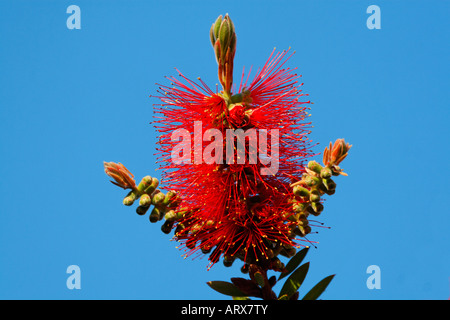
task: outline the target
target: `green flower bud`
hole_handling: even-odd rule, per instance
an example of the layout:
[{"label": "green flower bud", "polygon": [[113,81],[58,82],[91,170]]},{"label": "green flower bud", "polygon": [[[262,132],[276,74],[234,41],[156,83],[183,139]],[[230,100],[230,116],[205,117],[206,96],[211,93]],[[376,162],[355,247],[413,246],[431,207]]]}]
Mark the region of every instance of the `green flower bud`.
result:
[{"label": "green flower bud", "polygon": [[131,206],[133,204],[137,197],[136,198],[136,193],[134,191],[130,191],[132,192],[129,192],[127,196],[124,198],[123,203],[123,204],[127,206]]},{"label": "green flower bud", "polygon": [[176,198],[177,197],[177,193],[174,191],[168,191],[163,201],[163,205],[166,206],[173,202]]},{"label": "green flower bud", "polygon": [[320,184],[320,180],[319,178],[308,175],[304,178],[304,182],[305,182],[307,186],[312,187],[316,186],[316,185]]},{"label": "green flower bud", "polygon": [[322,179],[323,184],[326,188],[328,190],[335,190],[336,188],[336,183],[331,179]]},{"label": "green flower bud", "polygon": [[309,190],[299,185],[298,185],[294,187],[293,191],[294,195],[301,197],[309,197],[310,192],[309,191]]},{"label": "green flower bud", "polygon": [[165,216],[165,220],[168,221],[175,221],[177,217],[177,215],[174,210],[168,210],[170,211],[166,212]]},{"label": "green flower bud", "polygon": [[151,195],[156,189],[157,188],[159,184],[159,180],[156,178],[152,178],[151,184],[149,186],[144,189],[144,193]]},{"label": "green flower bud", "polygon": [[147,188],[151,185],[152,181],[152,177],[150,176],[145,176],[141,181],[137,187],[138,193],[140,194],[144,193],[146,188]]},{"label": "green flower bud", "polygon": [[321,173],[322,167],[320,164],[313,160],[308,163],[308,168],[313,171],[319,174]]},{"label": "green flower bud", "polygon": [[323,211],[324,207],[320,202],[314,202],[311,204],[311,208],[312,207],[314,211],[313,215],[317,216]]},{"label": "green flower bud", "polygon": [[297,225],[300,226],[305,226],[309,224],[309,221],[304,217],[302,217],[302,218],[298,220]]},{"label": "green flower bud", "polygon": [[299,236],[304,237],[311,232],[311,227],[307,225],[308,226],[298,226],[298,228],[294,229],[294,232]]},{"label": "green flower bud", "polygon": [[310,201],[313,202],[319,202],[320,200],[320,194],[318,190],[311,190],[310,197]]},{"label": "green flower bud", "polygon": [[154,194],[152,198],[152,204],[156,206],[158,206],[162,204],[165,198],[165,197],[164,193],[160,192],[158,192]]},{"label": "green flower bud", "polygon": [[329,167],[325,167],[321,170],[320,174],[321,178],[325,179],[329,179],[332,175],[332,171]]},{"label": "green flower bud", "polygon": [[160,220],[161,216],[161,212],[158,208],[154,207],[149,217],[150,222],[154,223]]},{"label": "green flower bud", "polygon": [[306,203],[302,203],[298,202],[294,204],[293,207],[294,212],[299,213],[300,213],[304,212],[307,208],[307,207],[309,204],[305,202]]},{"label": "green flower bud", "polygon": [[149,195],[147,194],[143,194],[140,198],[139,205],[145,207],[146,207],[150,206],[151,202],[151,199]]}]

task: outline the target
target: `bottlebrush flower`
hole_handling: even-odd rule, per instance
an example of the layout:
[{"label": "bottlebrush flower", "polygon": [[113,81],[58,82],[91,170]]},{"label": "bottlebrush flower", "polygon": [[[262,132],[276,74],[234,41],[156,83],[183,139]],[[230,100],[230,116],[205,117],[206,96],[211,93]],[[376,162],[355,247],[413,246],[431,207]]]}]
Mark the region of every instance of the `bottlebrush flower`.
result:
[{"label": "bottlebrush flower", "polygon": [[[191,212],[177,222],[178,230],[175,237],[187,247],[187,256],[199,251],[208,252],[212,249],[210,257],[212,265],[223,255],[229,260],[238,257],[247,262],[252,261],[270,260],[271,252],[285,246],[298,245],[292,231],[296,223],[286,218],[292,213],[292,200],[294,196],[290,184],[300,179],[304,171],[304,161],[312,155],[307,137],[310,124],[305,122],[309,101],[299,101],[304,95],[300,89],[299,76],[291,69],[284,66],[289,58],[289,50],[273,54],[249,84],[241,81],[238,92],[233,95],[223,92],[214,92],[200,79],[197,83],[178,73],[184,82],[171,76],[172,86],[160,85],[158,98],[163,102],[156,106],[156,128],[161,134],[159,143],[158,162],[163,170],[162,177],[165,188],[176,191],[183,199],[180,207],[186,212]],[[275,147],[279,148],[279,168],[275,175],[262,175],[260,170],[266,166],[262,158],[251,164],[248,158],[244,163],[194,163],[194,159],[204,154],[209,144],[202,141],[203,133],[209,129],[219,130],[222,138],[221,144],[225,155],[227,130],[235,130],[239,128],[247,132],[251,129],[266,130],[268,141],[272,136],[270,130],[276,129],[279,133],[279,141],[263,150],[258,142],[255,154],[266,154],[269,158]],[[180,128],[189,132],[193,144],[189,156],[192,162],[177,164],[171,161],[172,150],[180,141],[172,139],[172,133]],[[200,122],[202,126],[199,139],[194,124]],[[250,143],[246,141],[245,148],[250,153]],[[197,148],[201,154],[193,152]]]},{"label": "bottlebrush flower", "polygon": [[[308,251],[308,246],[296,254],[296,248],[303,246],[302,241],[312,243],[304,237],[311,232],[309,215],[318,216],[323,211],[322,196],[334,194],[337,187],[331,176],[346,175],[338,165],[346,157],[351,146],[341,138],[324,150],[323,166],[315,161],[304,162],[313,155],[308,137],[310,123],[306,122],[309,101],[301,101],[304,97],[296,70],[285,66],[291,55],[289,50],[278,53],[274,50],[267,61],[250,82],[243,71],[238,89],[233,83],[233,67],[237,41],[234,24],[228,16],[219,16],[210,28],[210,37],[218,66],[218,77],[223,90],[211,90],[200,78],[194,82],[179,72],[180,78],[170,77],[171,85],[160,85],[157,97],[162,103],[155,105],[155,126],[160,135],[157,151],[157,162],[162,170],[162,184],[167,191],[166,195],[158,189],[159,179],[145,175],[137,187],[133,175],[120,163],[104,163],[105,172],[114,179],[113,183],[123,188],[131,190],[123,200],[124,205],[131,206],[139,198],[138,215],[144,215],[150,210],[149,220],[154,223],[166,219],[160,230],[167,234],[174,230],[175,238],[186,252],[185,256],[209,254],[210,268],[222,258],[225,266],[231,266],[237,258],[245,262],[240,271],[249,273],[250,279],[232,278],[230,283],[219,281],[207,282],[213,289],[224,294],[239,297],[253,296],[264,299],[295,300],[299,298],[298,288],[308,272],[309,263],[299,266]],[[332,274],[323,279],[306,294],[303,299],[317,299],[333,278]],[[277,281],[289,275],[278,296],[271,290]],[[266,276],[269,269],[281,272],[280,278]],[[293,257],[285,267],[278,255]]]}]

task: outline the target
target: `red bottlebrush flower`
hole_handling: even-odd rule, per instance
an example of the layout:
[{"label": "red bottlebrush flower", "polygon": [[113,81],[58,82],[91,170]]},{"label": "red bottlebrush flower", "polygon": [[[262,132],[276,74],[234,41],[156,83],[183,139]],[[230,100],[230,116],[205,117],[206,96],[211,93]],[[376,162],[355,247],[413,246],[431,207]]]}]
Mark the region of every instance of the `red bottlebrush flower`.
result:
[{"label": "red bottlebrush flower", "polygon": [[229,109],[229,114],[228,119],[230,123],[231,124],[236,128],[240,128],[246,125],[248,116],[246,116],[244,107],[240,104],[236,104],[230,111]]},{"label": "red bottlebrush flower", "polygon": [[[288,50],[277,54],[273,52],[268,61],[249,84],[242,79],[237,93],[231,96],[226,93],[213,92],[200,78],[197,83],[179,74],[183,82],[171,76],[172,86],[160,86],[158,98],[163,102],[157,106],[155,126],[161,134],[158,148],[157,159],[163,172],[161,177],[166,189],[175,191],[183,197],[177,212],[184,212],[184,217],[176,222],[176,238],[186,246],[189,255],[199,251],[208,252],[212,250],[209,259],[213,265],[223,255],[227,261],[236,257],[246,261],[265,261],[269,264],[273,251],[282,246],[298,245],[292,231],[296,224],[288,218],[292,213],[292,200],[294,196],[290,184],[300,179],[305,170],[304,161],[312,155],[308,138],[309,123],[303,122],[308,115],[306,105],[309,101],[302,102],[298,100],[303,96],[295,69],[285,68]],[[230,132],[235,133],[237,128],[250,135],[241,145],[245,151],[245,159],[239,156],[239,143],[229,142]],[[173,151],[180,143],[179,136],[187,143],[183,149],[183,162],[172,162]],[[276,165],[277,169],[268,176],[263,170]],[[215,163],[205,162],[205,156],[214,155]],[[214,132],[214,139],[205,139],[207,132]],[[230,149],[234,151],[233,158],[225,156]],[[259,157],[255,160],[248,156],[252,151]],[[181,133],[174,140],[173,132]],[[213,144],[220,147],[211,148]]]}]

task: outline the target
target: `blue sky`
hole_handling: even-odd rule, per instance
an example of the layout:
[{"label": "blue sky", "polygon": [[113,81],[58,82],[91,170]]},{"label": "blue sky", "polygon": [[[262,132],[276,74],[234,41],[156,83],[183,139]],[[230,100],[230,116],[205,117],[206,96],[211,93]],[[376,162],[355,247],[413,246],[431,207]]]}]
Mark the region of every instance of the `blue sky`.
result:
[{"label": "blue sky", "polygon": [[[150,123],[157,83],[164,82],[164,76],[175,75],[175,66],[191,79],[199,76],[213,88],[217,82],[215,58],[209,40],[209,27],[219,14],[229,13],[235,24],[238,38],[235,65],[236,82],[243,66],[262,66],[273,48],[297,50],[288,63],[303,75],[304,88],[313,103],[311,111],[314,128],[310,136],[319,146],[314,150],[319,153],[329,141],[344,138],[354,145],[342,166],[350,176],[337,178],[337,193],[328,199],[320,220],[331,227],[310,238],[320,242],[317,249],[311,249],[306,260],[311,262],[310,271],[301,291],[305,292],[326,275],[337,274],[322,299],[448,299],[450,295],[449,176],[446,164],[450,155],[448,144],[450,49],[448,21],[450,1],[276,1],[163,1],[2,1],[0,5],[0,216],[0,299],[227,299],[205,285],[208,280],[224,280],[241,275],[239,263],[228,269],[219,264],[207,271],[207,259],[184,260],[174,242],[160,231],[160,224],[151,224],[121,203],[125,191],[110,184],[103,170],[103,161],[123,162],[139,179],[145,175],[159,176],[154,157],[156,134]],[[66,25],[68,5],[77,4],[81,10],[81,30],[69,30]],[[369,30],[366,25],[368,5],[377,4],[381,10],[381,30]],[[81,270],[81,290],[69,290],[66,285],[68,265],[78,265]],[[369,265],[378,265],[381,271],[381,289],[369,290],[366,285]]]}]

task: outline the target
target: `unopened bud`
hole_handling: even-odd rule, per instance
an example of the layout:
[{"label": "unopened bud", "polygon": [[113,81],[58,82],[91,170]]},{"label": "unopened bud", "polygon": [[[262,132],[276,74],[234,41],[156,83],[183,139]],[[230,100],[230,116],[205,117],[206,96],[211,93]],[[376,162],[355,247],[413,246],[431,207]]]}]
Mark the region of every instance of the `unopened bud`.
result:
[{"label": "unopened bud", "polygon": [[161,211],[158,208],[154,207],[149,217],[150,222],[154,223],[160,220],[161,215]]},{"label": "unopened bud", "polygon": [[319,178],[308,175],[304,178],[304,180],[307,186],[312,187],[318,185],[320,183],[320,179]]},{"label": "unopened bud", "polygon": [[308,168],[318,174],[320,174],[322,169],[322,166],[320,164],[313,160],[308,163]]},{"label": "unopened bud", "polygon": [[211,252],[212,247],[211,247],[207,245],[203,245],[202,243],[201,248],[201,250],[203,254],[207,254]]},{"label": "unopened bud", "polygon": [[311,227],[307,225],[308,226],[300,226],[295,230],[298,230],[298,235],[302,237],[303,237],[310,233],[311,231]]},{"label": "unopened bud", "polygon": [[313,207],[314,212],[312,214],[316,216],[320,214],[323,211],[324,207],[320,202],[313,202],[311,205],[312,209]]},{"label": "unopened bud", "polygon": [[196,240],[195,238],[192,238],[188,239],[185,243],[186,247],[191,250],[195,248],[196,244]]},{"label": "unopened bud", "polygon": [[297,225],[301,226],[305,226],[309,224],[309,222],[304,216],[302,217],[298,220]]},{"label": "unopened bud", "polygon": [[185,225],[181,223],[178,223],[176,228],[175,230],[175,234],[176,236],[185,229]]},{"label": "unopened bud", "polygon": [[293,207],[294,212],[299,213],[301,213],[305,211],[308,205],[308,203],[302,203],[298,202],[294,204]]},{"label": "unopened bud", "polygon": [[141,206],[146,207],[150,206],[151,202],[151,199],[149,195],[148,194],[144,194],[140,197],[139,204]]},{"label": "unopened bud", "polygon": [[331,179],[324,179],[322,180],[323,184],[327,190],[335,190],[336,188],[336,183]]},{"label": "unopened bud", "polygon": [[192,226],[190,230],[192,234],[194,234],[198,232],[202,229],[202,225],[200,224],[196,224]]},{"label": "unopened bud", "polygon": [[267,249],[265,253],[268,258],[273,258],[275,255],[273,250],[271,249]]},{"label": "unopened bud", "polygon": [[290,248],[285,248],[285,251],[288,258],[289,258],[293,257],[296,253],[296,249],[293,247],[288,247]]},{"label": "unopened bud", "polygon": [[172,221],[165,221],[163,225],[162,223],[161,229],[163,233],[168,234],[171,232],[174,222]]},{"label": "unopened bud", "polygon": [[132,191],[124,198],[123,203],[123,204],[127,206],[131,206],[134,202],[136,199],[136,195],[134,191]]},{"label": "unopened bud", "polygon": [[152,181],[152,177],[150,176],[145,176],[141,181],[137,187],[137,189],[139,193],[140,194],[144,193],[146,188],[147,188],[151,185]]},{"label": "unopened bud", "polygon": [[301,197],[309,197],[309,190],[299,185],[298,185],[294,187],[293,191],[294,195]]},{"label": "unopened bud", "polygon": [[321,170],[320,174],[321,178],[326,179],[328,179],[332,176],[332,172],[330,168],[329,167],[325,167]]},{"label": "unopened bud", "polygon": [[165,220],[168,221],[175,221],[177,217],[177,214],[172,210],[168,210],[170,211],[166,212],[165,216]]},{"label": "unopened bud", "polygon": [[173,202],[175,199],[177,195],[175,191],[168,191],[166,195],[165,196],[163,203],[164,206],[166,206]]},{"label": "unopened bud", "polygon": [[148,187],[144,189],[144,192],[150,195],[155,191],[159,184],[159,180],[158,179],[153,177],[151,183]]},{"label": "unopened bud", "polygon": [[276,271],[278,271],[284,269],[285,265],[276,257],[271,260],[272,268]]},{"label": "unopened bud", "polygon": [[164,193],[160,192],[158,192],[154,194],[152,198],[152,204],[156,206],[158,206],[162,204],[165,198],[165,197]]},{"label": "unopened bud", "polygon": [[233,256],[225,255],[223,259],[223,263],[225,267],[231,267],[235,259]]},{"label": "unopened bud", "polygon": [[244,274],[247,274],[249,271],[249,266],[248,264],[244,264],[241,268],[241,272]]},{"label": "unopened bud", "polygon": [[136,209],[136,213],[139,215],[145,215],[147,212],[149,208],[149,206],[138,206]]},{"label": "unopened bud", "polygon": [[104,162],[105,173],[109,176],[115,180],[110,182],[124,189],[131,189],[135,190],[136,186],[133,174],[122,164],[120,163],[108,162]]},{"label": "unopened bud", "polygon": [[313,202],[319,202],[320,200],[320,194],[318,190],[312,190],[310,194],[310,201]]}]

